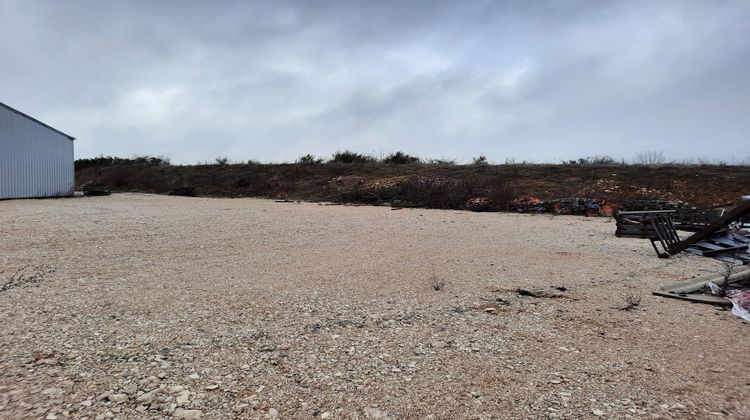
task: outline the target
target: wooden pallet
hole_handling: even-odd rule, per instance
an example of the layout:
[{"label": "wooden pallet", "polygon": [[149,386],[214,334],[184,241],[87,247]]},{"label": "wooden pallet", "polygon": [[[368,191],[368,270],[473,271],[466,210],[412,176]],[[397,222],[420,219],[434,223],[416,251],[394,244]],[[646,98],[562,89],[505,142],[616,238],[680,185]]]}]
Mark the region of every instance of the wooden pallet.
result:
[{"label": "wooden pallet", "polygon": [[[679,235],[670,215],[664,215],[660,216],[654,217],[649,220],[654,235],[649,238],[657,254],[661,258],[669,258],[670,255],[669,250],[681,242]],[[657,246],[657,242],[660,245],[662,250]]]},{"label": "wooden pallet", "polygon": [[650,211],[620,211],[615,215],[616,225],[616,230],[615,235],[618,237],[631,237],[647,239],[655,236],[655,232],[650,222],[651,219],[655,217],[674,214],[676,210],[654,210]]},{"label": "wooden pallet", "polygon": [[706,227],[713,221],[720,218],[724,212],[724,208],[710,208],[706,209],[688,209],[666,210],[632,211],[620,211],[615,215],[616,225],[616,229],[615,236],[622,237],[650,238],[656,235],[652,225],[651,220],[658,217],[669,215],[676,229],[681,231],[698,232],[702,230]]}]

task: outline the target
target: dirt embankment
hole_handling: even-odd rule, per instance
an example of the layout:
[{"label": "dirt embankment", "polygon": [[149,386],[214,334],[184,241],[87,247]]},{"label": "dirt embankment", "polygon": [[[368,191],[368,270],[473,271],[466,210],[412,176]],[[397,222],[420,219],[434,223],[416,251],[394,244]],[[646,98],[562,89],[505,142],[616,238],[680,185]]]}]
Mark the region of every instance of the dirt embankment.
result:
[{"label": "dirt embankment", "polygon": [[422,207],[462,209],[471,198],[486,197],[491,203],[490,210],[505,210],[511,201],[519,197],[530,196],[546,199],[582,197],[615,201],[638,199],[680,200],[699,206],[706,206],[735,202],[741,195],[750,193],[750,166],[668,165],[655,166],[619,165],[542,165],[530,164],[494,165],[455,165],[443,166],[418,164],[396,165],[380,163],[359,164],[260,164],[180,166],[160,164],[97,166],[80,169],[76,174],[78,187],[89,181],[102,181],[117,191],[167,193],[174,186],[193,186],[198,196],[285,198],[306,201],[326,201],[360,203],[393,202]]}]

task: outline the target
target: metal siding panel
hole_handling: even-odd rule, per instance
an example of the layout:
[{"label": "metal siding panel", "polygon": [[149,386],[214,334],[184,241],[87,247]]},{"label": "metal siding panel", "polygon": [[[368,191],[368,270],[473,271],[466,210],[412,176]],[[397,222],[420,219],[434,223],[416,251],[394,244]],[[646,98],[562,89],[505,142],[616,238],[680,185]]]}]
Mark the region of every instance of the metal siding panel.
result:
[{"label": "metal siding panel", "polygon": [[0,199],[60,196],[71,196],[74,191],[74,179],[73,140],[47,127],[0,106]]}]

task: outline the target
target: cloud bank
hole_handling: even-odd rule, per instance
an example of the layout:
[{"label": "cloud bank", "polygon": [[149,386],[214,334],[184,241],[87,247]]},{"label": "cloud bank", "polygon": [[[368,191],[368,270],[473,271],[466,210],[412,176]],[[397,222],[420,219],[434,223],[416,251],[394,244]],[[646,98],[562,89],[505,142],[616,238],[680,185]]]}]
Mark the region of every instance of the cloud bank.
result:
[{"label": "cloud bank", "polygon": [[741,161],[750,158],[750,2],[744,1],[502,1],[287,1],[261,2],[135,1],[125,2],[0,0],[0,26],[4,35],[0,48],[0,100],[77,137],[76,156],[159,154],[187,163],[225,155],[235,160],[286,161],[307,153],[322,155],[345,149],[376,154],[402,150],[425,157],[450,157],[465,161],[483,152],[493,160],[555,161],[590,155],[607,155],[628,159],[640,151],[658,150],[675,159],[699,158]]}]

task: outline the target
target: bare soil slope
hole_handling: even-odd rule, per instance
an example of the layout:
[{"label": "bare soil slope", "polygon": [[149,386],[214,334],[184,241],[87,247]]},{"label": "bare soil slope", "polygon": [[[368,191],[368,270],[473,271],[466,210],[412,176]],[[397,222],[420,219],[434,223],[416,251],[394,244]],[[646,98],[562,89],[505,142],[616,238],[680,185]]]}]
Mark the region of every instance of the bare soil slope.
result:
[{"label": "bare soil slope", "polygon": [[327,164],[311,165],[289,164],[263,164],[178,166],[156,164],[97,166],[82,168],[75,173],[78,187],[89,181],[101,181],[118,191],[165,193],[173,186],[189,185],[195,188],[197,194],[204,196],[285,198],[298,200],[367,203],[398,200],[432,208],[464,208],[467,200],[473,197],[489,197],[496,210],[504,210],[513,199],[524,195],[550,199],[584,197],[618,202],[635,199],[681,200],[698,206],[708,206],[736,202],[741,195],[750,193],[750,166],[670,165],[649,166],[627,165],[463,165],[441,166],[417,164],[397,165],[378,163],[361,164]]}]

